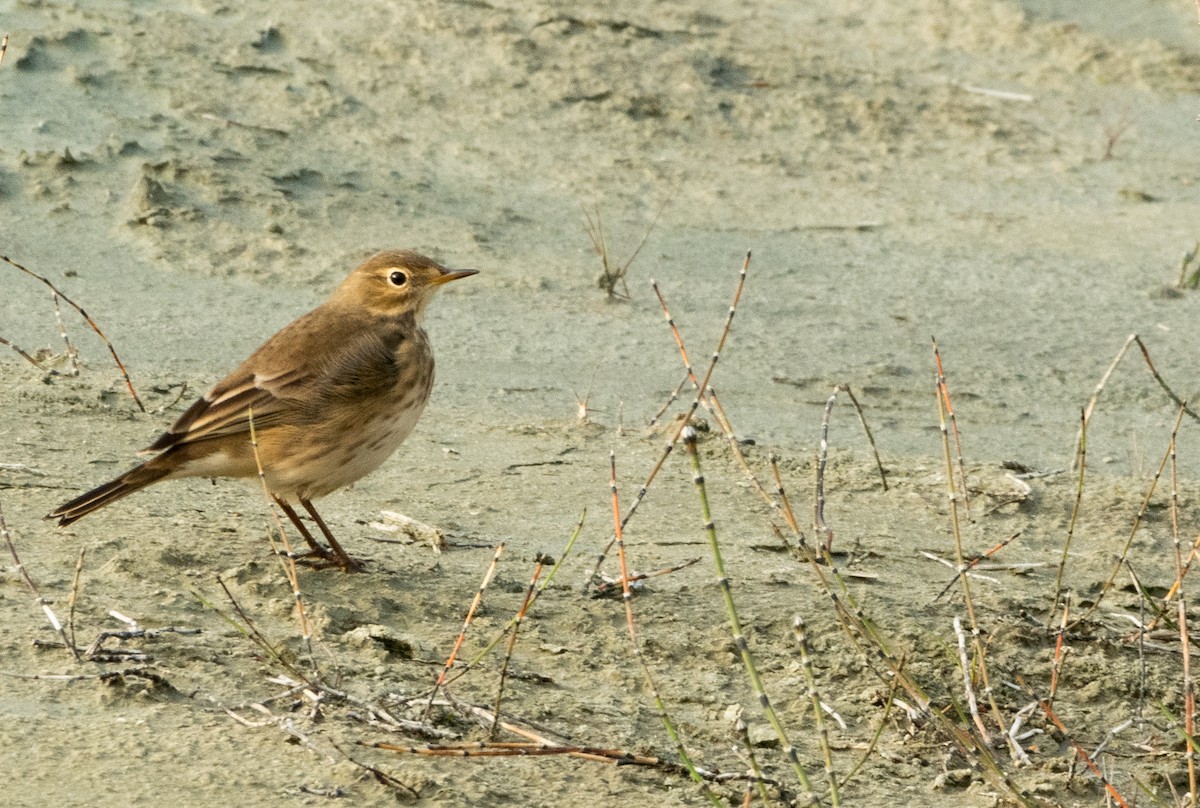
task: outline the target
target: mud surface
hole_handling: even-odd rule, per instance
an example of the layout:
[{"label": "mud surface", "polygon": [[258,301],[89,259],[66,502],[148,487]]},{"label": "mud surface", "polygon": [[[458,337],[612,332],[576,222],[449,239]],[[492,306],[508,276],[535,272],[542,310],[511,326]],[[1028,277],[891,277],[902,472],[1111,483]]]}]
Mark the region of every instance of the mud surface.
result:
[{"label": "mud surface", "polygon": [[[1137,520],[1178,413],[1134,347],[1109,379],[1089,427],[1084,494],[1065,571],[1074,624],[1053,707],[1067,734],[1037,710],[1022,718],[1028,763],[1015,762],[986,703],[980,708],[1008,787],[960,743],[971,731],[952,620],[969,616],[952,568],[954,551],[929,336],[941,345],[972,495],[959,512],[968,554],[1014,537],[971,588],[995,700],[1005,725],[1052,686],[1056,580],[1079,483],[1070,466],[1080,411],[1129,334],[1139,333],[1160,374],[1181,398],[1195,398],[1200,295],[1172,289],[1200,218],[1196,159],[1200,32],[1189,4],[1143,0],[1117,21],[1050,0],[871,3],[616,4],[357,2],[352,11],[296,2],[0,2],[0,26],[12,36],[0,70],[0,252],[46,276],[93,315],[117,347],[150,413],[134,407],[103,345],[67,307],[63,318],[84,364],[79,376],[45,375],[0,344],[0,503],[25,568],[65,621],[79,549],[87,550],[73,615],[78,646],[130,626],[189,630],[106,642],[146,657],[75,664],[56,638],[13,563],[0,580],[0,760],[12,805],[317,804],[560,805],[611,800],[692,805],[706,800],[685,773],[566,758],[425,758],[368,748],[376,741],[424,747],[431,739],[369,723],[369,705],[415,720],[451,648],[497,543],[507,545],[460,657],[472,659],[520,607],[539,552],[559,556],[582,510],[588,515],[574,550],[525,620],[507,674],[504,717],[555,740],[677,760],[631,648],[621,599],[578,595],[612,529],[608,452],[616,452],[622,506],[629,508],[671,432],[648,424],[685,374],[649,281],[657,279],[699,371],[717,342],[747,249],[754,251],[733,329],[712,379],[749,467],[771,492],[772,452],[810,543],[815,455],[823,409],[834,384],[849,383],[863,407],[889,475],[886,493],[847,396],[832,411],[825,514],[847,593],[933,711],[888,707],[889,667],[836,610],[778,511],[758,494],[711,413],[699,445],[714,520],[746,641],[815,790],[829,792],[791,619],[805,618],[819,693],[846,725],[827,722],[834,765],[845,804],[992,805],[1016,800],[1099,805],[1104,786],[1076,762],[1072,741],[1090,754],[1118,727],[1099,759],[1124,798],[1188,790],[1180,731],[1184,699],[1178,632],[1166,616],[1138,643],[1176,575],[1173,535],[1189,546],[1200,518],[1200,454],[1184,417],[1173,515],[1169,468]],[[300,571],[321,681],[352,698],[280,696],[290,667],[311,672],[288,584],[268,549],[271,516],[258,491],[237,482],[176,482],[152,488],[61,531],[40,520],[53,506],[121,472],[186,406],[279,327],[313,306],[366,254],[405,246],[482,273],[445,291],[428,312],[440,380],[418,430],[379,472],[322,502],[322,514],[369,572]],[[750,765],[733,726],[740,710],[774,802],[806,795],[762,713],[732,641],[689,462],[681,447],[670,455],[625,533],[630,564],[639,573],[700,561],[643,583],[632,600],[645,659],[690,756],[707,769],[743,773]],[[0,337],[59,362],[62,345],[45,287],[0,265]],[[598,211],[615,267],[650,233],[628,273],[629,301],[609,301],[583,218]],[[449,549],[377,541],[382,510],[400,511],[445,531]],[[448,688],[460,703],[493,706],[502,658],[495,652]],[[474,719],[437,707],[429,720],[461,742],[489,737]],[[249,639],[217,576],[282,660]],[[741,801],[744,779],[712,786],[721,799]],[[410,789],[379,783],[358,763],[380,768]],[[1099,597],[1128,542],[1113,588]]]}]

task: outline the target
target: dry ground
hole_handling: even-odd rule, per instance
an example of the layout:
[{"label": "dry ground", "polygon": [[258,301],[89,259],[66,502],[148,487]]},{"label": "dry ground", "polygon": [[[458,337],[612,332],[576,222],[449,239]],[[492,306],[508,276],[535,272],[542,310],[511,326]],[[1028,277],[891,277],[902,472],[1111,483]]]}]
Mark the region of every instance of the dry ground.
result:
[{"label": "dry ground", "polygon": [[[616,452],[621,503],[630,506],[669,435],[646,425],[684,374],[648,281],[658,279],[699,369],[717,340],[745,250],[755,251],[734,328],[713,379],[751,471],[768,482],[772,452],[809,542],[819,425],[832,386],[849,382],[862,402],[889,475],[886,493],[847,399],[832,412],[825,513],[841,578],[807,562],[779,512],[760,497],[710,414],[699,446],[713,518],[747,645],[814,791],[832,803],[792,618],[805,619],[818,695],[846,725],[825,717],[831,761],[845,805],[1101,804],[1105,785],[1079,758],[1081,749],[1127,803],[1180,805],[1189,786],[1183,730],[1188,712],[1176,597],[1176,537],[1185,552],[1200,528],[1200,456],[1185,417],[1176,457],[1143,507],[1178,413],[1134,350],[1110,377],[1089,429],[1087,475],[1064,572],[1072,624],[1057,652],[1056,579],[1080,483],[1070,464],[1080,409],[1129,333],[1141,333],[1161,375],[1182,398],[1194,398],[1200,297],[1172,287],[1200,214],[1195,150],[1200,58],[1194,7],[1131,1],[1120,25],[1049,2],[745,3],[718,11],[685,2],[582,5],[567,15],[555,3],[360,2],[350,12],[279,0],[180,3],[0,3],[0,27],[12,34],[0,77],[0,252],[44,274],[93,314],[118,347],[151,413],[134,408],[104,348],[69,310],[63,316],[85,364],[79,376],[46,376],[6,349],[0,360],[0,502],[25,569],[65,620],[79,550],[87,550],[73,614],[78,645],[126,626],[113,611],[158,634],[107,642],[144,656],[74,662],[11,563],[0,580],[0,759],[12,805],[305,804],[555,805],[606,800],[702,805],[707,797],[683,772],[633,653],[621,600],[578,594],[610,532],[609,452]],[[321,684],[285,697],[281,677],[314,676],[287,580],[267,546],[272,519],[253,487],[200,481],[155,487],[60,532],[40,519],[54,505],[119,472],[195,397],[280,326],[318,302],[357,259],[378,247],[413,247],[482,274],[448,291],[429,312],[440,380],[422,425],[386,468],[322,506],[350,550],[371,560],[367,573],[299,572]],[[806,792],[759,707],[730,630],[687,454],[673,451],[626,530],[629,564],[640,573],[698,562],[644,582],[631,599],[645,661],[689,756],[704,770],[737,775],[710,787],[718,800],[741,802],[751,760],[734,727],[740,713],[771,804],[805,803]],[[472,659],[520,608],[539,552],[558,558],[582,511],[588,516],[573,551],[524,621],[505,684],[504,716],[553,739],[669,760],[659,767],[565,758],[432,758],[371,748],[378,741],[424,747],[429,736],[386,729],[371,710],[420,720],[404,700],[429,694],[498,543],[507,544],[459,658]],[[939,338],[963,444],[971,506],[959,522],[968,555],[1009,542],[970,583],[980,647],[968,647],[986,740],[969,714],[953,620],[969,613],[952,568],[955,552],[928,337]],[[61,345],[44,287],[0,265],[0,336],[31,350]],[[667,200],[629,275],[630,301],[606,301],[582,212],[599,206],[614,257],[625,258]],[[450,549],[378,542],[380,511],[399,510],[446,531]],[[448,688],[459,702],[491,707],[502,663],[495,652]],[[427,722],[459,742],[488,739],[478,722],[439,706]],[[999,735],[1019,718],[1026,763]],[[1056,724],[1034,702],[1054,690]],[[217,578],[265,640],[256,643]]]}]

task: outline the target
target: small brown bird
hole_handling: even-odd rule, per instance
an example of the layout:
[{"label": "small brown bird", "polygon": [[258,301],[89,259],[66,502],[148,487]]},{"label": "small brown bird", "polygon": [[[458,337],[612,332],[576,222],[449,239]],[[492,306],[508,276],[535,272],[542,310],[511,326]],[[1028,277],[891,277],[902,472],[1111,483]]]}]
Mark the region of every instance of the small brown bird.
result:
[{"label": "small brown bird", "polygon": [[[255,477],[258,471],[250,430],[252,420],[268,491],[317,555],[349,571],[360,567],[341,547],[310,501],[348,485],[379,467],[412,431],[428,399],[434,379],[434,358],[422,323],[424,310],[439,285],[476,274],[477,270],[452,270],[410,250],[378,253],[351,272],[325,303],[282,329],[188,410],[143,452],[160,454],[117,478],[56,508],[47,517],[62,526],[157,481],[186,477]],[[315,540],[290,504],[294,500],[305,508],[329,544],[328,550]]]}]

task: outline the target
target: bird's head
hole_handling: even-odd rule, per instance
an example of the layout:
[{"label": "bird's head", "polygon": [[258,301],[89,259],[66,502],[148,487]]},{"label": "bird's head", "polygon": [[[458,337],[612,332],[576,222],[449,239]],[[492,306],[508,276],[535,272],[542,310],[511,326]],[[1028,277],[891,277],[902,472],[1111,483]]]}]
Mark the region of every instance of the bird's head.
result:
[{"label": "bird's head", "polygon": [[340,302],[364,308],[381,315],[394,316],[411,312],[419,322],[425,307],[437,288],[451,281],[477,274],[477,269],[449,269],[420,254],[405,249],[378,253],[353,270],[333,294],[330,302]]}]

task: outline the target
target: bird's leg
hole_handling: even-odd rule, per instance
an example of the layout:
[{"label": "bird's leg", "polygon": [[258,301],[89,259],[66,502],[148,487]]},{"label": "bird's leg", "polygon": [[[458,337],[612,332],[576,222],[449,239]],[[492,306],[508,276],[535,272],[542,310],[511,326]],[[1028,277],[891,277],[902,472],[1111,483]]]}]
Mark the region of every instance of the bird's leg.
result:
[{"label": "bird's leg", "polygon": [[336,562],[347,572],[360,571],[364,569],[363,563],[351,557],[345,552],[313,505],[309,500],[301,498],[300,502],[320,529],[336,557]]},{"label": "bird's leg", "polygon": [[283,511],[311,548],[312,553],[328,561],[334,560],[330,552],[318,542],[314,538],[293,508],[285,501],[279,497],[273,496],[274,501]]}]

